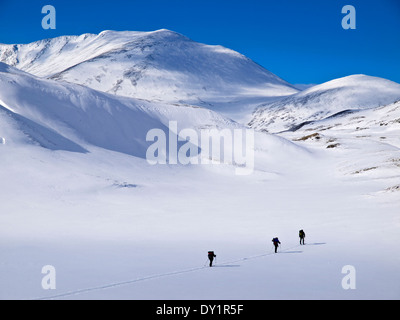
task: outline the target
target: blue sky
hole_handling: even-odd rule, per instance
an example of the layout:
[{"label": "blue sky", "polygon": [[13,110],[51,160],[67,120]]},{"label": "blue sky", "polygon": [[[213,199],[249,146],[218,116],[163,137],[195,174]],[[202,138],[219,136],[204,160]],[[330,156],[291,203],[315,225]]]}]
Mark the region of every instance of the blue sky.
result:
[{"label": "blue sky", "polygon": [[[84,33],[98,33],[104,30],[122,30],[149,31],[165,28],[181,33],[196,41],[211,44],[219,44],[240,52],[284,79],[294,84],[320,83],[351,74],[361,73],[386,78],[400,83],[400,0],[240,0],[131,0],[96,1],[88,0],[28,0],[24,1],[12,0],[0,0],[0,43],[25,43],[61,35],[78,35]],[[340,24],[344,16],[341,12],[342,7],[349,4],[356,8],[356,19],[357,25],[355,30],[344,30]],[[42,7],[49,4],[56,8],[56,30],[44,30],[40,25],[44,16],[41,12]]]}]

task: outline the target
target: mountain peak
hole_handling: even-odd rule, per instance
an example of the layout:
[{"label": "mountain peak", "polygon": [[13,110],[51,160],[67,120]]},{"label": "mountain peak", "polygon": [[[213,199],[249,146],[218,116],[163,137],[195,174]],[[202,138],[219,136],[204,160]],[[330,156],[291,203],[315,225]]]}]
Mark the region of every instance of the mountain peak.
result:
[{"label": "mountain peak", "polygon": [[183,40],[186,41],[191,40],[185,36],[179,33],[166,29],[158,29],[160,30],[148,31],[125,31],[105,30],[94,36],[100,39],[105,37],[109,42],[115,41],[122,40],[127,42],[134,41],[145,38],[152,38],[156,37],[158,39],[162,39],[165,41]]},{"label": "mountain peak", "polygon": [[36,76],[75,83],[97,90],[117,95],[152,100],[164,101],[170,103],[184,103],[227,111],[226,116],[239,106],[247,114],[251,113],[256,105],[267,99],[289,95],[298,92],[293,86],[236,51],[219,46],[202,44],[191,40],[185,36],[167,29],[147,32],[105,30],[97,35],[89,34],[78,36],[58,37],[47,41],[15,46],[0,45],[0,60]]}]

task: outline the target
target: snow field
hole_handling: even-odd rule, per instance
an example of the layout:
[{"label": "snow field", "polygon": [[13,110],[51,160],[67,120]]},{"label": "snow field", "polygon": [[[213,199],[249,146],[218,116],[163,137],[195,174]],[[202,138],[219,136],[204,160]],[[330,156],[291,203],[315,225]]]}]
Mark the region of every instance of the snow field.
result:
[{"label": "snow field", "polygon": [[[382,202],[382,196],[379,201],[367,195],[376,189],[375,183],[347,182],[334,174],[323,175],[332,164],[329,159],[312,160],[300,171],[287,172],[278,178],[258,170],[252,176],[240,177],[224,173],[224,166],[154,166],[150,171],[145,161],[107,151],[94,150],[88,155],[72,155],[66,152],[51,152],[32,147],[29,151],[24,148],[5,157],[10,169],[2,177],[7,175],[9,183],[1,186],[2,206],[1,229],[2,275],[2,299],[33,299],[51,297],[62,299],[338,299],[395,299],[398,295],[398,258],[395,254],[399,228],[398,201]],[[57,270],[57,290],[46,291],[41,288],[41,267],[51,264]],[[345,291],[341,285],[344,265],[353,265],[357,271],[357,289]],[[205,267],[208,249],[217,253],[217,267]],[[270,240],[276,236],[280,237],[283,251],[274,255]],[[306,231],[306,246],[299,246],[297,235],[300,228]],[[125,182],[139,187],[122,187]],[[14,158],[16,152],[22,156]]]},{"label": "snow field", "polygon": [[[198,44],[167,29],[150,33],[122,33],[107,31],[97,35],[51,39],[24,46],[0,46],[0,58],[37,76],[0,63],[0,299],[331,299],[396,299],[400,298],[399,211],[399,129],[398,110],[399,85],[383,79],[360,75],[337,79],[284,98],[298,90],[241,55],[225,48]],[[246,176],[235,175],[236,165],[150,165],[145,158],[147,148],[146,133],[153,129],[168,130],[169,121],[178,122],[177,133],[183,129],[245,129],[244,125],[230,119],[250,119],[250,111],[260,104],[264,107],[254,114],[252,126],[278,132],[304,121],[314,121],[294,131],[275,135],[255,131],[254,172]],[[55,290],[44,290],[42,268],[47,265],[55,266],[57,286]],[[356,270],[355,289],[345,290],[342,285],[346,265]],[[207,253],[211,249],[217,254],[216,267],[207,268]],[[277,235],[282,243],[279,254],[273,253],[271,239]],[[302,228],[306,233],[306,246],[299,246],[298,232]],[[127,92],[160,102],[124,97]],[[329,117],[346,109],[354,112]],[[187,58],[191,56],[201,59],[201,64]],[[68,60],[77,66],[69,70]]]}]

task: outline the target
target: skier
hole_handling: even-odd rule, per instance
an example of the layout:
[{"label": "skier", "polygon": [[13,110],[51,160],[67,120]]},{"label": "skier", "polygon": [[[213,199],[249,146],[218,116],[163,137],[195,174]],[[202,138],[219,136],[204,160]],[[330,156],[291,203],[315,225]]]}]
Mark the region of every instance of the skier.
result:
[{"label": "skier", "polygon": [[216,257],[216,254],[215,256],[214,251],[209,251],[208,253],[208,257],[210,261],[210,262],[209,266],[212,267],[212,262],[213,264],[214,257]]},{"label": "skier", "polygon": [[299,231],[300,245],[305,244],[304,242],[305,236],[306,236],[304,231],[303,230],[303,229]]},{"label": "skier", "polygon": [[277,249],[279,245],[280,243],[281,245],[281,243],[278,238],[279,237],[276,237],[272,239],[272,241],[275,247],[275,253],[277,253]]}]

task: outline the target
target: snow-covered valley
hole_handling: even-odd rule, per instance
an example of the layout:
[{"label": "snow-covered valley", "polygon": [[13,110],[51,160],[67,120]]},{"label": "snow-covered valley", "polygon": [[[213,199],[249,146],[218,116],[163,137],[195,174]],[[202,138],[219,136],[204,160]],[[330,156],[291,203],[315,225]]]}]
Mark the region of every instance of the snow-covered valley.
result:
[{"label": "snow-covered valley", "polygon": [[[197,44],[180,35],[162,30],[154,33],[111,32],[53,39],[28,45],[0,45],[0,80],[0,299],[223,299],[398,299],[400,295],[400,258],[398,246],[400,223],[400,85],[384,79],[358,75],[340,79],[299,92],[292,86],[243,56],[228,49]],[[179,125],[173,134],[187,141],[182,129],[247,130],[254,127],[254,166],[251,174],[236,175],[236,163],[208,164],[151,164],[145,159],[150,143],[146,138],[148,131],[156,128],[167,132],[171,120]],[[143,61],[147,49],[153,58],[135,87],[128,76],[117,92],[111,92],[111,83],[132,66],[132,60]],[[44,290],[42,267],[52,265],[56,272],[56,290]],[[354,266],[356,288],[346,290],[343,286],[344,266]],[[110,82],[93,80],[104,65]],[[213,249],[217,256],[215,267],[208,267],[207,253]],[[282,244],[275,255],[271,240],[278,236]],[[197,87],[206,83],[216,91],[209,95]],[[299,229],[306,231],[306,245],[299,245]],[[173,94],[173,87],[178,83],[186,85]],[[217,64],[218,68],[204,60],[204,54]],[[164,53],[176,46],[176,56]],[[67,53],[77,61],[65,59]]]},{"label": "snow-covered valley", "polygon": [[[399,201],[398,191],[382,191],[398,182],[398,169],[392,168],[392,177],[383,179],[365,171],[361,177],[343,176],[336,164],[349,160],[348,155],[333,156],[329,151],[313,151],[312,156],[269,166],[263,170],[256,170],[252,176],[235,176],[228,166],[149,166],[144,160],[104,150],[92,150],[88,155],[42,150],[37,147],[13,148],[4,144],[2,152],[2,170],[1,196],[2,210],[1,221],[2,283],[1,298],[31,299],[53,297],[75,299],[383,299],[397,299],[399,292],[398,257]],[[45,264],[55,266],[57,273],[57,290],[42,290],[42,268]],[[343,290],[341,283],[343,278],[342,269],[345,265],[353,265],[357,270],[356,290]],[[207,267],[207,250],[214,250],[217,255],[216,268]],[[275,255],[270,242],[277,235],[282,243],[281,251]],[[306,231],[306,246],[299,246],[297,234],[300,227]]]}]

